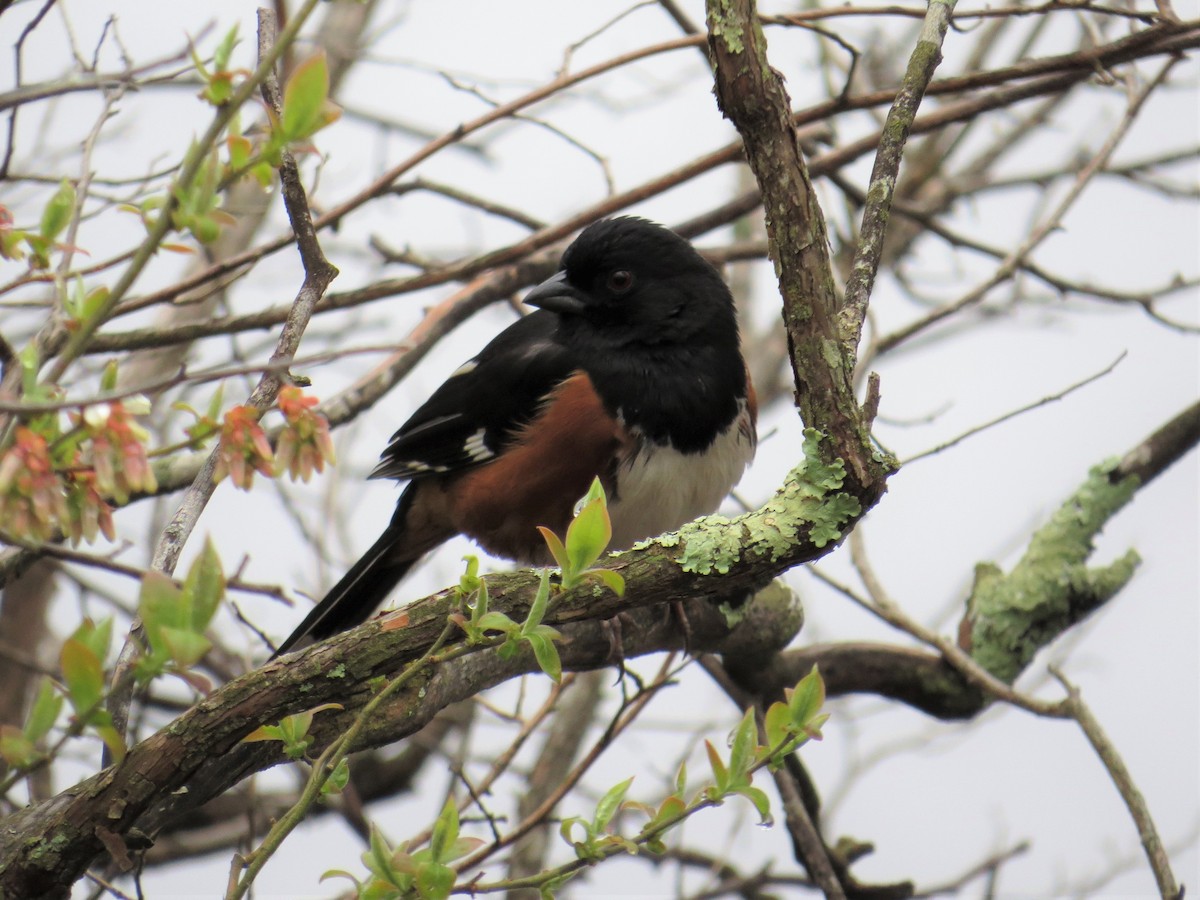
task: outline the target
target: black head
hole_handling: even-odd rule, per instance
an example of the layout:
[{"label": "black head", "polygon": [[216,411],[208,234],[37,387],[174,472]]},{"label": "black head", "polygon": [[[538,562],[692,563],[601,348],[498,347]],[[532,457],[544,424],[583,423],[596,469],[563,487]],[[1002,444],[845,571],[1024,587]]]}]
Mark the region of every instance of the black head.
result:
[{"label": "black head", "polygon": [[627,347],[631,345],[657,346],[712,340],[737,344],[736,320],[730,291],[715,269],[683,238],[664,227],[640,218],[624,217],[600,221],[586,228],[563,254],[561,272],[534,289],[525,299],[525,303],[558,313],[567,332],[581,330],[606,345]]}]

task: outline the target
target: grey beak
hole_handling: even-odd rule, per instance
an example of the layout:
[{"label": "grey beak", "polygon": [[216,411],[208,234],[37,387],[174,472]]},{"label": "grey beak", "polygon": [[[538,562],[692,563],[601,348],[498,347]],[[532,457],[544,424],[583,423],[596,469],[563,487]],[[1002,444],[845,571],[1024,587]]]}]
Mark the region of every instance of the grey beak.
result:
[{"label": "grey beak", "polygon": [[525,304],[565,315],[579,315],[585,310],[586,304],[581,294],[566,281],[566,271],[560,271],[534,288],[524,299]]}]

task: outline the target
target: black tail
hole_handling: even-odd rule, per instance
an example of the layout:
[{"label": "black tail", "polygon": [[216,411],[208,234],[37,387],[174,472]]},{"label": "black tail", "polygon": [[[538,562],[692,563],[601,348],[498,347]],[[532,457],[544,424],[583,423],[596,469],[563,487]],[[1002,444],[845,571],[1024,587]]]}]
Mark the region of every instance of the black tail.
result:
[{"label": "black tail", "polygon": [[399,557],[397,551],[404,539],[406,514],[412,495],[411,488],[402,495],[390,524],[380,537],[313,609],[272,655],[272,659],[354,627],[367,620],[420,557],[419,553],[411,558]]}]

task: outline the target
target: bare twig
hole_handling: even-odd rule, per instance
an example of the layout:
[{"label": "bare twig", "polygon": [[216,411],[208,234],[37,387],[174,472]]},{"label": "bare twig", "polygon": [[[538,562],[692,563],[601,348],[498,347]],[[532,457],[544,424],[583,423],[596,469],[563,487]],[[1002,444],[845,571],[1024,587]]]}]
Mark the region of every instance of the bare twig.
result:
[{"label": "bare twig", "polygon": [[1058,669],[1049,669],[1067,692],[1066,711],[1077,722],[1100,759],[1126,805],[1137,829],[1140,840],[1163,900],[1180,900],[1183,894],[1171,870],[1170,863],[1145,800],[1120,755],[1083,699],[1079,690]]},{"label": "bare twig", "polygon": [[1200,443],[1200,401],[1183,411],[1126,454],[1114,471],[1113,477],[1117,479],[1135,475],[1144,486]]},{"label": "bare twig", "polygon": [[[296,238],[305,276],[271,358],[275,362],[293,357],[316,304],[337,273],[322,253],[313,228],[306,195],[293,156],[285,150],[280,171],[284,203]],[[184,496],[175,514],[162,533],[153,553],[151,568],[170,575],[174,570],[180,553],[214,490],[219,448],[212,451]],[[134,619],[114,668],[108,707],[116,729],[124,734],[134,683],[127,676],[138,654],[143,638],[141,619]],[[260,8],[259,30],[260,67],[266,68],[262,81],[264,100],[279,103],[279,93],[272,66],[283,48],[277,44],[273,12]],[[272,406],[284,379],[279,373],[266,372],[246,402],[261,412]],[[310,1],[288,25],[287,43],[293,38],[299,26],[316,5]]]},{"label": "bare twig", "polygon": [[989,421],[973,427],[953,438],[936,446],[920,452],[903,461],[902,465],[906,465],[917,460],[934,455],[952,447],[968,438],[1030,411],[1061,400],[1070,394],[1104,377],[1113,371],[1126,356],[1126,352],[1122,352],[1115,360],[1103,369],[1055,393],[1004,414]]},{"label": "bare twig", "polygon": [[[930,84],[927,94],[956,94],[1031,78],[1020,87],[918,119],[913,125],[913,133],[939,128],[952,121],[966,120],[985,110],[1008,106],[1028,96],[1060,91],[1086,77],[1098,66],[1111,66],[1137,57],[1185,50],[1200,44],[1200,24],[1186,23],[1181,29],[1150,29],[1098,47],[1061,55],[1025,60],[1005,68],[943,79]],[[357,303],[470,276],[517,259],[558,240],[597,218],[611,214],[699,174],[741,157],[740,143],[725,147],[646,185],[614,196],[514,245],[430,275],[381,283],[374,290],[357,294]],[[606,61],[560,81],[551,82],[446,134],[377,178],[371,185],[314,220],[318,230],[334,225],[359,206],[387,192],[398,178],[434,153],[515,112],[584,81],[647,57],[697,45],[700,39],[689,37],[647,47]],[[292,238],[288,234],[238,254],[167,287],[123,303],[117,313],[131,312],[187,293],[217,278],[239,270],[288,245]],[[793,116],[796,126],[822,122],[835,113],[879,106],[894,101],[897,90],[881,90],[858,96],[820,103]],[[689,237],[727,222],[760,205],[756,192],[724,205],[707,224],[680,228]],[[813,161],[814,178],[875,148],[878,139],[869,137]],[[282,321],[285,313],[280,309],[257,314],[246,328],[265,327]],[[1037,76],[1061,76],[1038,81]]]},{"label": "bare twig", "polygon": [[[603,695],[604,682],[609,677],[605,669],[578,675],[573,689],[559,706],[520,796],[518,815],[522,820],[530,815],[549,793],[557,788],[562,778],[566,775],[594,721]],[[514,879],[532,876],[542,870],[549,847],[549,828],[544,824],[524,836],[513,848],[508,861],[507,878]],[[517,894],[513,900],[522,900]]]},{"label": "bare twig", "polygon": [[1122,140],[1127,134],[1145,102],[1179,60],[1176,56],[1166,60],[1153,79],[1131,97],[1122,120],[1102,146],[1079,172],[1070,188],[1065,195],[986,281],[956,300],[878,339],[876,345],[878,352],[884,352],[934,324],[983,300],[994,287],[1010,279],[1031,252],[1059,227],[1063,217],[1083,192],[1088,183],[1105,167]]},{"label": "bare twig", "polygon": [[806,807],[794,780],[786,767],[782,767],[771,774],[782,803],[789,833],[796,848],[796,855],[805,867],[809,875],[828,900],[845,900],[846,893],[837,877],[827,849]]},{"label": "bare twig", "polygon": [[[42,21],[57,0],[44,0],[43,5],[23,29],[14,46],[14,84],[20,88],[22,80],[22,55],[24,43]],[[18,111],[20,104],[11,104],[5,150],[3,160],[0,164],[0,182],[9,178],[9,169],[14,151]],[[6,105],[0,105],[1,110]]]},{"label": "bare twig", "polygon": [[474,868],[503,848],[512,845],[542,823],[545,819],[620,734],[632,724],[661,689],[669,684],[673,666],[673,654],[668,654],[655,678],[619,709],[608,727],[564,778],[559,786],[551,792],[512,829],[499,840],[490,843],[453,865],[457,871],[463,872]]},{"label": "bare twig", "polygon": [[941,48],[956,1],[930,2],[916,45],[910,57],[900,90],[887,115],[869,183],[859,236],[859,243],[845,289],[841,321],[842,339],[850,348],[857,348],[871,293],[881,256],[902,156],[918,108],[941,57]]}]

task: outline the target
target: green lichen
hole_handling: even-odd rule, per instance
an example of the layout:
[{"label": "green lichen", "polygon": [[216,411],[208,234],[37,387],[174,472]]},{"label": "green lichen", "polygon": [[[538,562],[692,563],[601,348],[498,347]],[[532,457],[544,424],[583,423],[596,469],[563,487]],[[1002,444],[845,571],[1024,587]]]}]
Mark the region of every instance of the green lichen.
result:
[{"label": "green lichen", "polygon": [[346,669],[344,663],[339,663],[325,675],[327,677],[333,679],[343,679],[346,675]]},{"label": "green lichen", "polygon": [[686,525],[675,535],[657,542],[661,546],[684,546],[678,561],[684,571],[703,575],[728,573],[744,552],[767,557],[774,561],[790,552],[805,538],[819,549],[840,539],[846,522],[861,513],[861,505],[855,497],[840,491],[845,479],[845,467],[840,458],[828,463],[820,458],[819,448],[822,435],[813,428],[804,431],[803,458],[771,500],[759,510],[736,517],[708,516]]},{"label": "green lichen", "polygon": [[731,54],[741,54],[744,50],[744,33],[742,27],[729,7],[728,3],[723,0],[719,3],[709,2],[707,11],[710,33],[714,38],[722,40]]},{"label": "green lichen", "polygon": [[821,349],[824,360],[831,370],[835,371],[845,365],[845,358],[842,354],[841,348],[838,342],[832,339],[822,340]]},{"label": "green lichen", "polygon": [[1049,522],[1034,534],[1023,557],[1006,576],[991,562],[978,565],[968,608],[972,657],[992,674],[1011,683],[1043,646],[1107,601],[1131,579],[1141,559],[1131,550],[1105,567],[1089,568],[1085,565],[1094,548],[1094,539],[1109,518],[1127,503],[1137,489],[1139,481],[1132,477],[1113,482],[1110,476],[1116,461],[1093,468],[1084,484],[1052,516]]},{"label": "green lichen", "polygon": [[719,613],[723,616],[727,628],[732,629],[738,625],[745,617],[748,604],[743,602],[736,605],[726,602],[722,602],[717,606]]},{"label": "green lichen", "polygon": [[685,545],[679,561],[684,571],[705,575],[714,573],[727,574],[740,557],[742,529],[735,527],[738,520],[711,514],[681,528],[679,535]]}]

